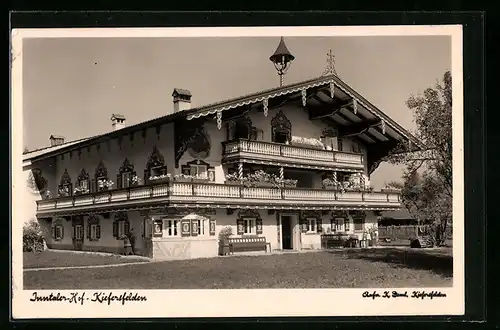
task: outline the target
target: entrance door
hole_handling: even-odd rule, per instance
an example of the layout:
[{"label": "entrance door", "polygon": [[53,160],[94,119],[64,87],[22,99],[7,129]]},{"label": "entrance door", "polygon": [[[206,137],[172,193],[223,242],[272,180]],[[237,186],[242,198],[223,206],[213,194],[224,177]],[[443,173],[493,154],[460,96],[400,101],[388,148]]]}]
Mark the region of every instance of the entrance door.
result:
[{"label": "entrance door", "polygon": [[76,250],[81,251],[83,247],[84,234],[83,225],[84,224],[75,224],[73,227],[74,232],[73,237],[73,248]]},{"label": "entrance door", "polygon": [[293,240],[292,221],[292,217],[288,215],[283,215],[281,216],[282,236],[282,248],[285,249],[293,249]]}]

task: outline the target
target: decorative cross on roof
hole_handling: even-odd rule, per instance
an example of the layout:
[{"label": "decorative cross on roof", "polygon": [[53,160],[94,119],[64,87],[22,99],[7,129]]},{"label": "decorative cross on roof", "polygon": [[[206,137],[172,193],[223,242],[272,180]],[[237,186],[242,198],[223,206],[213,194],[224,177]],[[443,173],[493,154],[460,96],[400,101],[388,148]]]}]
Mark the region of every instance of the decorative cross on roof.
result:
[{"label": "decorative cross on roof", "polygon": [[337,73],[335,67],[335,55],[333,55],[333,53],[331,48],[327,54],[327,66],[323,74],[324,75],[337,75]]}]

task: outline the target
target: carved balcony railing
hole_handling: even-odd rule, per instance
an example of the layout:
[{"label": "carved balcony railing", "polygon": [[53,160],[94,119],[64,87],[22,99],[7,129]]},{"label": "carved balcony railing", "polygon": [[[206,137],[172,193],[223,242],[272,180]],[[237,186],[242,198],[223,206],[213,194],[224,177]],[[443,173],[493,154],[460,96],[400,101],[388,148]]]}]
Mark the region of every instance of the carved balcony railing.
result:
[{"label": "carved balcony railing", "polygon": [[235,204],[239,207],[250,206],[256,206],[276,208],[315,207],[326,209],[338,208],[353,209],[368,209],[381,210],[401,208],[400,196],[398,192],[340,191],[321,189],[297,188],[248,187],[230,184],[179,182],[171,182],[111,190],[104,192],[42,200],[37,202],[37,210],[40,215],[54,213],[61,211],[86,210],[109,208],[128,208],[141,207],[154,204],[205,205],[213,207],[230,207]]},{"label": "carved balcony railing", "polygon": [[300,146],[269,142],[240,139],[235,141],[228,141],[222,142],[223,162],[227,162],[236,161],[242,158],[269,161],[274,161],[282,163],[288,163],[292,165],[315,166],[335,168],[349,168],[361,171],[364,167],[364,162],[362,154],[331,150],[317,149],[318,148]]}]

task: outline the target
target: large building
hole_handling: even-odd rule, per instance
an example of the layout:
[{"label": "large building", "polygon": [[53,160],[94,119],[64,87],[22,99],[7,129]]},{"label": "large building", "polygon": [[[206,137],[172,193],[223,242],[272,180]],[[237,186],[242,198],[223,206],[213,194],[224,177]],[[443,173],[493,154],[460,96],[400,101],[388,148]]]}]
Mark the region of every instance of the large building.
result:
[{"label": "large building", "polygon": [[[273,250],[320,248],[320,238],[323,233],[342,232],[360,236],[371,228],[376,228],[379,212],[399,209],[401,205],[398,191],[374,191],[370,186],[369,176],[391,152],[398,152],[403,144],[412,150],[420,147],[419,142],[403,128],[335,75],[331,74],[307,81],[255,93],[197,108],[191,108],[191,92],[178,88],[172,92],[173,110],[169,115],[127,127],[125,117],[116,113],[111,116],[109,133],[66,143],[63,137],[50,136],[51,146],[23,154],[23,168],[29,188],[25,197],[31,200],[31,214],[45,230],[48,248],[122,253],[127,232],[135,232],[135,253],[159,259],[171,259],[215,256],[218,252],[218,234],[224,227],[232,227],[233,237],[264,237]],[[294,60],[282,41],[272,59],[282,77],[279,65]]]}]

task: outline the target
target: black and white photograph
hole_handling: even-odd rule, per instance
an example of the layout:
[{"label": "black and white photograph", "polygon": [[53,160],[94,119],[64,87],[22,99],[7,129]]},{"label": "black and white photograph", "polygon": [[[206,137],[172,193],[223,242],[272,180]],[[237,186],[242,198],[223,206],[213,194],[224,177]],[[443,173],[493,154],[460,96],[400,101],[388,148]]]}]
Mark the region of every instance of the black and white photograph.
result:
[{"label": "black and white photograph", "polygon": [[361,27],[90,29],[15,29],[12,34],[13,198],[12,242],[13,256],[13,309],[19,317],[60,317],[63,306],[68,317],[91,317],[324,316],[439,314],[458,315],[464,312],[462,113],[462,38],[460,26],[406,26],[398,27]]}]

